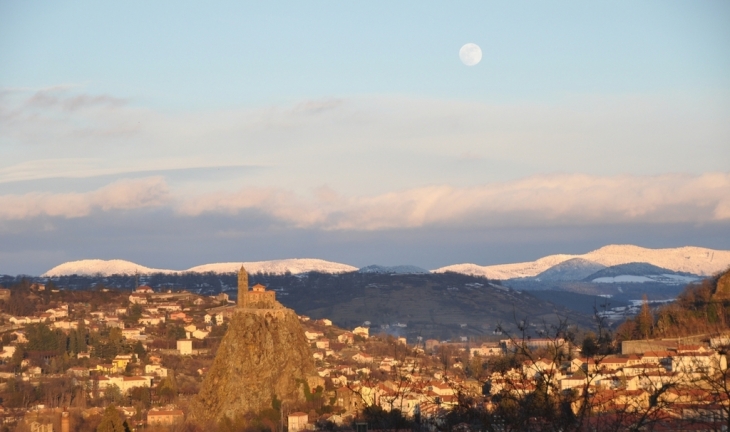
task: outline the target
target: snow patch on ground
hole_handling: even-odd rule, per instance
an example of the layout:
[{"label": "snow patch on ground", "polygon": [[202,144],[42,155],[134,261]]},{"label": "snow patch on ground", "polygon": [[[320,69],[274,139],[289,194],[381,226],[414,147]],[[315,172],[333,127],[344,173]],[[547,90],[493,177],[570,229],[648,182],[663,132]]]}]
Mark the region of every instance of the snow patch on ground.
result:
[{"label": "snow patch on ground", "polygon": [[684,284],[699,280],[695,277],[678,275],[666,274],[660,275],[641,276],[627,275],[623,275],[612,277],[601,277],[591,280],[595,283],[633,283],[656,282],[674,285]]}]

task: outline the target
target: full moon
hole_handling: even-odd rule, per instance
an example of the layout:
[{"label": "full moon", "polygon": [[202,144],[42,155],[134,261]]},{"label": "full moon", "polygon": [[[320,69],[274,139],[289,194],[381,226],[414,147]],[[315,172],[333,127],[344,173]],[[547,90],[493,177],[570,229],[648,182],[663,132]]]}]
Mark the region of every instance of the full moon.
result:
[{"label": "full moon", "polygon": [[481,61],[482,57],[482,52],[479,46],[473,43],[467,43],[461,47],[459,52],[459,56],[461,60],[464,64],[468,66],[472,66],[477,64]]}]

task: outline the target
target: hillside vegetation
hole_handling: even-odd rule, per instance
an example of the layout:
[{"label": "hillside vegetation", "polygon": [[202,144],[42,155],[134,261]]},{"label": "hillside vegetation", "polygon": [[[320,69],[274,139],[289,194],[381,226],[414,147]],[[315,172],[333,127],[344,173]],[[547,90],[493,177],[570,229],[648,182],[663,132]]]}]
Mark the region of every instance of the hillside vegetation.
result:
[{"label": "hillside vegetation", "polygon": [[653,311],[645,304],[640,314],[634,318],[626,320],[617,330],[617,336],[622,340],[649,338],[682,337],[691,335],[723,333],[730,328],[730,269],[716,276],[687,286],[679,295],[676,302]]}]

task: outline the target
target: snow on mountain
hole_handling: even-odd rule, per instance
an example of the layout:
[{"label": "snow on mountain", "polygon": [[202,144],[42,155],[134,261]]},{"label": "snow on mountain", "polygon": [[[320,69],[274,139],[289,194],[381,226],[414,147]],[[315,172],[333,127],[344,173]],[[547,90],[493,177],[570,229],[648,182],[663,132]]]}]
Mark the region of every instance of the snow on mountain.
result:
[{"label": "snow on mountain", "polygon": [[698,280],[700,277],[684,272],[677,272],[646,263],[627,263],[604,268],[584,278],[585,281],[597,283],[629,283],[656,282],[671,285],[686,284]]},{"label": "snow on mountain", "polygon": [[249,273],[255,273],[264,272],[278,274],[289,272],[293,274],[307,273],[313,271],[324,273],[338,273],[354,271],[358,268],[349,265],[317,259],[290,259],[266,261],[217,263],[202,265],[179,271],[175,270],[150,268],[131,262],[123,260],[104,260],[92,259],[68,262],[52,268],[41,276],[48,277],[71,275],[82,275],[91,276],[98,275],[107,276],[115,274],[138,274],[164,273],[169,274],[191,272],[203,273],[207,272],[224,273],[237,272],[243,264]]},{"label": "snow on mountain", "polygon": [[411,265],[385,266],[375,265],[371,265],[362,268],[357,271],[363,273],[371,273],[394,274],[425,274],[429,273],[429,271],[419,267]]},{"label": "snow on mountain", "polygon": [[632,275],[622,275],[610,277],[600,277],[592,280],[591,282],[598,283],[637,283],[654,282],[663,283],[669,285],[681,285],[690,283],[696,281],[697,277],[686,276],[674,274],[663,274],[661,275],[640,276]]},{"label": "snow on mountain", "polygon": [[249,273],[266,273],[283,274],[287,272],[294,274],[298,274],[310,272],[331,273],[341,273],[354,271],[358,270],[357,267],[339,263],[331,262],[319,259],[285,259],[278,260],[251,262],[236,262],[209,264],[193,267],[185,271],[202,273],[207,272],[224,273],[237,272],[240,268],[242,264]]},{"label": "snow on mountain", "polygon": [[717,273],[730,267],[730,251],[725,251],[696,247],[688,247],[657,249],[644,248],[632,245],[609,245],[582,255],[571,255],[563,254],[547,256],[531,262],[485,266],[481,266],[474,264],[457,264],[440,268],[432,271],[438,273],[450,271],[496,279],[506,279],[536,276],[542,272],[558,264],[574,258],[582,258],[606,266],[610,266],[635,262],[644,262],[674,271],[683,272],[705,276]]},{"label": "snow on mountain", "polygon": [[79,275],[92,276],[99,275],[106,276],[114,274],[133,274],[137,273],[141,274],[156,273],[175,273],[175,271],[163,269],[156,269],[147,267],[128,261],[117,259],[109,260],[91,259],[67,262],[57,266],[47,271],[41,276],[48,277],[71,275]]}]

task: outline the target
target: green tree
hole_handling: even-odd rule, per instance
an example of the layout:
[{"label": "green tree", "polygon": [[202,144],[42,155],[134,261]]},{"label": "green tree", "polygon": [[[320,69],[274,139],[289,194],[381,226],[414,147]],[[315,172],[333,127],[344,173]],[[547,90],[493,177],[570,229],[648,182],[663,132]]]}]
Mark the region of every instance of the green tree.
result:
[{"label": "green tree", "polygon": [[582,343],[581,350],[581,355],[588,357],[592,357],[599,353],[599,346],[596,341],[595,335],[590,331],[585,337]]},{"label": "green tree", "polygon": [[31,324],[26,327],[26,333],[28,340],[27,349],[31,351],[59,351],[59,347],[65,352],[66,339],[64,334],[52,331],[46,324]]},{"label": "green tree", "polygon": [[126,422],[122,418],[114,405],[109,405],[104,412],[100,423],[97,428],[97,432],[129,432],[130,430]]},{"label": "green tree", "polygon": [[143,345],[141,341],[137,341],[133,349],[134,354],[136,355],[138,359],[141,359],[145,356],[146,352]]}]

